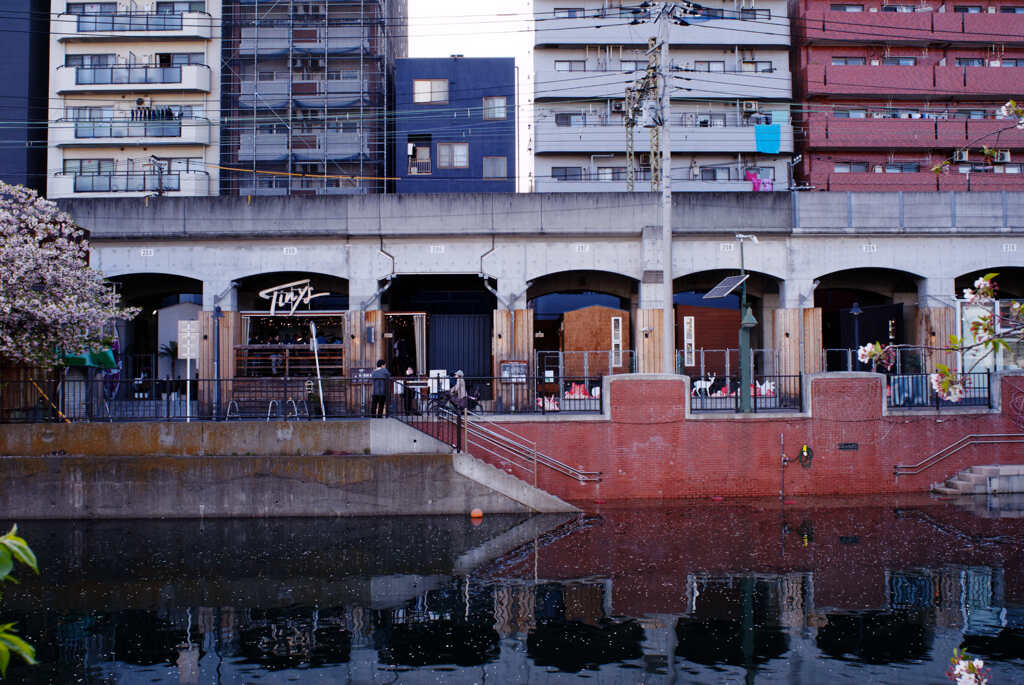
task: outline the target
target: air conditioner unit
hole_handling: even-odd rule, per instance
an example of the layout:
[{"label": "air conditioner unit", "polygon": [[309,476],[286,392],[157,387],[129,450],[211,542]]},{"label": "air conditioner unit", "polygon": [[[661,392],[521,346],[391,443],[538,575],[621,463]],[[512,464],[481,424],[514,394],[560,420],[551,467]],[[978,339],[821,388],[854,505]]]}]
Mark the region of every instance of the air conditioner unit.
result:
[{"label": "air conditioner unit", "polygon": [[742,101],[742,110],[745,112],[758,112],[758,101]]},{"label": "air conditioner unit", "polygon": [[998,150],[995,157],[995,162],[1003,163],[1007,163],[1011,161],[1011,154],[1009,150]]},{"label": "air conditioner unit", "polygon": [[969,154],[967,150],[955,150],[953,154],[953,161],[958,162],[964,162],[968,161]]},{"label": "air conditioner unit", "polygon": [[877,59],[874,59],[870,60],[870,65],[873,66],[878,66],[880,65],[880,61]]},{"label": "air conditioner unit", "polygon": [[611,103],[611,111],[620,113],[625,111],[625,103],[622,101],[615,101]]},{"label": "air conditioner unit", "polygon": [[148,97],[140,97],[136,99],[136,107],[152,107],[152,99]]},{"label": "air conditioner unit", "polygon": [[650,153],[639,153],[637,156],[638,162],[640,166],[650,166],[651,160]]}]

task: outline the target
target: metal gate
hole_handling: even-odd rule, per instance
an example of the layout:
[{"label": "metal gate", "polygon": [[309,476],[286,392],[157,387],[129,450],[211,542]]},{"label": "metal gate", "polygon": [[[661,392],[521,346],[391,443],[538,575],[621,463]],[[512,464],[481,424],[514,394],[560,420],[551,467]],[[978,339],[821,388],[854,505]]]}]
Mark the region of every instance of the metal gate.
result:
[{"label": "metal gate", "polygon": [[430,369],[445,369],[451,372],[462,369],[467,377],[488,377],[492,376],[491,361],[491,345],[492,315],[469,315],[431,314],[428,319],[428,357]]}]

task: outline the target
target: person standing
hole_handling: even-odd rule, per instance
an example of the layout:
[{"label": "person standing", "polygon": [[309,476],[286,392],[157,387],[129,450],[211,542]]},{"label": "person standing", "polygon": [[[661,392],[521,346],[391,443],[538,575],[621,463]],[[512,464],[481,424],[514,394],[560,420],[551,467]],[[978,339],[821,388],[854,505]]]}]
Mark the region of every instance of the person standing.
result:
[{"label": "person standing", "polygon": [[383,418],[385,413],[385,409],[387,402],[387,396],[390,384],[391,376],[385,365],[385,361],[381,358],[377,363],[375,370],[371,373],[372,383],[372,410],[374,418]]}]

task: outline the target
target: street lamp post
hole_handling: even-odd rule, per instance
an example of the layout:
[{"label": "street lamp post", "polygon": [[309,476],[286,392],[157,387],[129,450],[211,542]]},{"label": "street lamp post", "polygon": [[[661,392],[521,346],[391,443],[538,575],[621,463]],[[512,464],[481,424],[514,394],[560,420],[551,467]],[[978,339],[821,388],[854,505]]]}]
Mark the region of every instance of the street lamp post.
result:
[{"label": "street lamp post", "polygon": [[[858,302],[854,302],[849,312],[853,319],[853,327],[854,347],[859,349],[859,318],[863,311],[860,307]],[[858,367],[859,365],[859,358],[858,360]],[[851,364],[847,366],[853,366]]]},{"label": "street lamp post", "polygon": [[[747,294],[746,279],[744,279],[741,288],[741,296],[740,307],[741,317],[739,333],[740,396],[740,413],[751,413],[751,392],[752,374],[750,354],[750,330],[757,325],[757,321],[747,303]],[[744,241],[749,240],[756,244],[758,240],[755,234],[735,234],[740,246],[740,275],[745,277],[744,248]]]}]

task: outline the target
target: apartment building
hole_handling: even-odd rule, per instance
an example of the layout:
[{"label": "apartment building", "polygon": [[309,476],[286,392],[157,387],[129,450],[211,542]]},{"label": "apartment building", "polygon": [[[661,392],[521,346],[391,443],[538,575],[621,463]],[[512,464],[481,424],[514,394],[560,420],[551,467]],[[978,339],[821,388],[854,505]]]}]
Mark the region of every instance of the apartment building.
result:
[{"label": "apartment building", "polygon": [[396,123],[395,152],[398,193],[483,192],[516,192],[516,115],[515,58],[468,58],[453,56],[449,58],[398,59],[395,79],[396,101],[394,116]]},{"label": "apartment building", "polygon": [[[791,123],[790,22],[785,0],[709,0],[686,24],[670,26],[671,137],[673,189],[681,191],[758,191],[786,189],[794,136]],[[656,9],[618,0],[535,0],[533,155],[535,192],[626,190],[627,134],[623,116],[625,87],[634,83],[648,67],[648,39],[658,34],[654,21]],[[636,191],[650,191],[650,137],[647,129],[636,127],[633,138]]]},{"label": "apartment building", "polygon": [[394,126],[384,114],[391,103],[390,82],[396,59],[407,55],[407,0],[224,0],[224,59],[221,192],[230,195],[326,195],[386,192],[389,173],[394,166],[387,145]]},{"label": "apartment building", "polygon": [[47,195],[51,198],[149,195],[188,196],[217,195],[219,190],[220,0],[179,0],[84,2],[53,0],[50,4],[50,88]]},{"label": "apartment building", "polygon": [[802,102],[800,120],[806,131],[800,177],[817,190],[852,191],[977,191],[1024,190],[1024,133],[997,112],[1008,99],[1020,99],[1024,86],[1024,3],[1019,0],[966,0],[962,2],[883,0],[799,0],[796,7],[798,94]]}]

